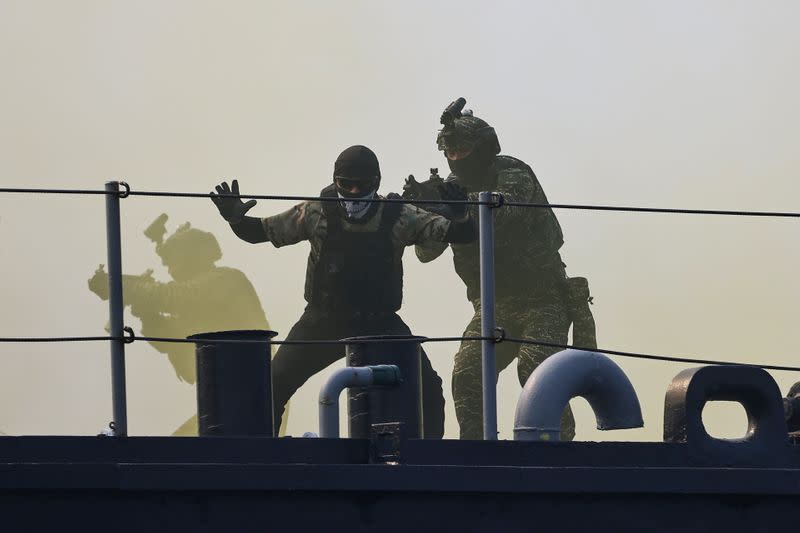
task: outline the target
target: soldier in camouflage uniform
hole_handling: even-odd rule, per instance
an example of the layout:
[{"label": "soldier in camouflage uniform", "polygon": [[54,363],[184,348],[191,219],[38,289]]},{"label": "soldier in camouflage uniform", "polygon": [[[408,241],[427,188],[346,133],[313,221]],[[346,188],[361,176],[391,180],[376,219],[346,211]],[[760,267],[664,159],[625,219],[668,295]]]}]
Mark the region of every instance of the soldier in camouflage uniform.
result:
[{"label": "soldier in camouflage uniform", "polygon": [[[256,202],[223,195],[228,194],[238,195],[238,184],[234,180],[232,190],[225,182],[216,188],[219,195],[212,194],[212,199],[237,236],[250,243],[271,242],[276,248],[306,240],[311,244],[306,273],[305,298],[308,304],[302,316],[287,335],[287,340],[318,340],[370,335],[411,335],[410,329],[397,314],[402,301],[402,255],[406,246],[429,243],[468,242],[476,237],[474,223],[465,208],[460,213],[448,212],[451,219],[403,203],[382,203],[365,201],[376,197],[380,179],[378,160],[373,152],[364,146],[353,146],[342,152],[334,164],[333,183],[321,191],[321,196],[340,199],[336,201],[305,201],[280,214],[265,218],[243,216]],[[310,377],[344,356],[344,347],[340,345],[284,345],[279,348],[272,364],[273,392],[276,428],[285,404],[298,388]],[[444,400],[440,380],[423,351],[422,372],[424,435],[430,438],[441,438],[444,431]]]},{"label": "soldier in camouflage uniform", "polygon": [[[566,344],[570,324],[574,317],[569,303],[570,287],[559,252],[563,239],[561,228],[551,208],[506,207],[495,210],[495,269],[496,323],[505,329],[509,337],[524,337],[552,343]],[[495,191],[501,193],[506,201],[547,204],[548,200],[532,169],[516,158],[499,154],[500,148],[495,132],[485,121],[461,111],[466,101],[459,99],[448,107],[442,118],[443,127],[436,142],[446,156],[452,173],[445,182],[458,184],[466,190],[470,199],[477,200],[479,191]],[[461,439],[482,439],[481,344],[463,341],[456,355],[452,385]],[[481,336],[479,249],[478,242],[452,245],[456,271],[466,285],[468,297],[476,313],[464,332],[465,336]],[[516,359],[519,381],[523,386],[534,369],[546,358],[559,350],[542,346],[499,343],[496,353],[498,373]],[[415,252],[423,262],[431,261],[443,252],[447,245],[418,245]],[[562,421],[562,440],[572,439],[574,435],[574,419],[568,406]],[[420,197],[419,185],[411,177],[404,193],[406,197]],[[580,340],[589,348],[594,338],[592,321],[591,334]],[[581,288],[572,284],[578,298],[583,298]],[[588,288],[581,309],[587,308]]]}]

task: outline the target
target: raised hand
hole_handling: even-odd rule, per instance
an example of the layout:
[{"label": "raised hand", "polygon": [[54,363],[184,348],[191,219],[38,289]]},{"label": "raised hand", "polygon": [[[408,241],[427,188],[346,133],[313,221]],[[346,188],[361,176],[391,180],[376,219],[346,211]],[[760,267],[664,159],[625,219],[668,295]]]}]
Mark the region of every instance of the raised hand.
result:
[{"label": "raised hand", "polygon": [[413,175],[409,175],[404,184],[403,189],[402,197],[406,199],[415,200],[436,200],[441,199],[440,185],[444,182],[438,175],[432,173],[431,178],[423,182],[418,182]]},{"label": "raised hand", "polygon": [[234,179],[229,187],[226,181],[215,187],[218,194],[209,193],[212,200],[217,207],[222,217],[231,224],[236,224],[240,223],[246,214],[258,202],[252,199],[247,202],[243,202],[239,196],[239,190],[238,181]]}]

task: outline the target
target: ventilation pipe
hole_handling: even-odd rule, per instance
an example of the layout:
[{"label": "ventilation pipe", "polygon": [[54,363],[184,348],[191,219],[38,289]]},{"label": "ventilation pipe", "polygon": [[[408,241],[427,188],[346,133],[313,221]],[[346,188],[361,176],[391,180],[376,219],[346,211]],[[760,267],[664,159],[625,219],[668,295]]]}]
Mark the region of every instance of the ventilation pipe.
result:
[{"label": "ventilation pipe", "polygon": [[395,386],[402,381],[399,368],[394,365],[377,365],[361,367],[348,367],[336,370],[328,379],[321,389],[319,396],[319,438],[339,438],[339,396],[344,389],[352,387]]},{"label": "ventilation pipe", "polygon": [[262,330],[239,330],[196,334],[189,337],[196,345],[198,428],[200,436],[273,436],[271,372],[271,347],[270,340],[277,332]]},{"label": "ventilation pipe", "polygon": [[412,439],[423,438],[423,415],[422,411],[423,393],[421,385],[421,351],[420,342],[424,337],[404,336],[371,336],[346,339],[346,358],[348,367],[361,367],[379,365],[396,365],[402,374],[402,381],[390,388],[374,386],[370,388],[353,387],[348,390],[349,437],[354,438],[370,438],[373,424],[400,422],[404,424],[405,436]]},{"label": "ventilation pipe", "polygon": [[563,412],[571,398],[579,396],[587,400],[595,415],[598,429],[607,430],[643,427],[643,421],[639,401],[634,389],[624,372],[610,358],[595,352],[571,349],[554,354],[537,367],[528,379],[517,403],[514,431],[514,440],[543,441],[558,441],[560,437],[560,422]]}]

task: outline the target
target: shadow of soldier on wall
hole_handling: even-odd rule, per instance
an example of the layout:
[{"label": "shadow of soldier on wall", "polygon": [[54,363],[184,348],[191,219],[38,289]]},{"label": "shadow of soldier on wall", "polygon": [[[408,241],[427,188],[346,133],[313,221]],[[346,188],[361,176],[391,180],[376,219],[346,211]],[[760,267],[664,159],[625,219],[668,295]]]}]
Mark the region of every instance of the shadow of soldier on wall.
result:
[{"label": "shadow of soldier on wall", "polygon": [[[155,280],[150,269],[140,275],[123,275],[124,305],[130,306],[131,314],[141,320],[141,335],[145,337],[184,338],[192,334],[215,331],[259,329],[269,329],[269,325],[258,297],[252,285],[243,272],[234,268],[217,266],[222,254],[217,240],[212,233],[193,228],[188,222],[180,226],[172,235],[165,239],[167,215],[162,213],[143,233],[156,244],[155,250],[173,280],[166,282]],[[195,344],[190,343],[148,342],[152,347],[167,356],[179,381],[193,385],[196,381]],[[108,297],[108,276],[102,264],[89,281],[89,289],[105,301]],[[199,433],[196,413],[174,432],[174,436],[190,436]]]}]

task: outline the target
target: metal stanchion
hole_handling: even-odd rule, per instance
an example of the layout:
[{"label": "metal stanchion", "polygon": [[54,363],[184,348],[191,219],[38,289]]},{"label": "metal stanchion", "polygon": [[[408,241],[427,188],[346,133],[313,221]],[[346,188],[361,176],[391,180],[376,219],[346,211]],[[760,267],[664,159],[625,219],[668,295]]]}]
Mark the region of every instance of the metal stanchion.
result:
[{"label": "metal stanchion", "polygon": [[116,181],[110,181],[105,184],[106,196],[106,218],[109,303],[110,325],[110,335],[115,338],[111,343],[111,363],[113,406],[113,433],[117,436],[127,436],[126,384],[125,373],[125,353],[123,337],[123,301],[121,255],[119,188],[120,183]]},{"label": "metal stanchion", "polygon": [[493,338],[495,329],[494,240],[493,211],[493,194],[489,192],[479,192],[479,235],[480,257],[481,305],[481,335],[486,339],[482,340],[482,380],[483,402],[483,426],[484,440],[497,440],[496,364],[495,347],[494,341],[486,338]]}]

